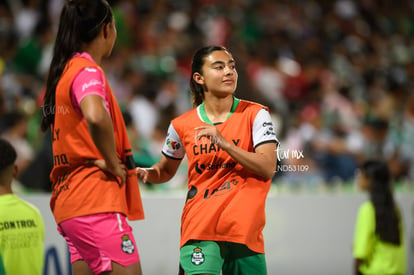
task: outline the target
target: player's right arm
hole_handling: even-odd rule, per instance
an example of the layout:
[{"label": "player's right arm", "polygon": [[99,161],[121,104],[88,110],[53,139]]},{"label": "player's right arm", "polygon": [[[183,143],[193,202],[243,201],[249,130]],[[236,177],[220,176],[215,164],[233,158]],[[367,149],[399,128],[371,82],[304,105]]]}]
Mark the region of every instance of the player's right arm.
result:
[{"label": "player's right arm", "polygon": [[153,183],[163,183],[168,181],[175,175],[178,168],[182,160],[178,160],[167,157],[163,154],[160,161],[149,168],[145,168],[137,167],[136,170],[137,175],[144,183],[148,181],[148,182]]},{"label": "player's right arm", "polygon": [[114,175],[120,177],[122,185],[126,179],[126,170],[125,166],[117,156],[116,146],[111,117],[105,107],[104,102],[100,96],[96,95],[89,95],[84,97],[80,103],[80,107],[87,123],[90,134],[97,148],[101,154],[105,162],[105,164],[100,167],[102,169],[103,167]]},{"label": "player's right arm", "polygon": [[72,100],[75,110],[80,110],[80,114],[85,118],[92,139],[104,160],[94,160],[95,165],[104,170],[108,171],[121,179],[121,185],[126,181],[126,168],[117,155],[115,138],[113,125],[111,115],[110,117],[109,103],[107,100],[107,93],[105,85],[105,80],[102,71],[92,67],[88,67],[79,72],[72,83],[71,94]]},{"label": "player's right arm", "polygon": [[172,124],[170,124],[168,130],[168,131],[162,151],[163,153],[159,162],[155,164],[149,168],[143,168],[139,167],[135,169],[138,177],[144,182],[159,183],[163,183],[170,180],[176,173],[179,166],[185,154],[185,151],[179,135]]}]

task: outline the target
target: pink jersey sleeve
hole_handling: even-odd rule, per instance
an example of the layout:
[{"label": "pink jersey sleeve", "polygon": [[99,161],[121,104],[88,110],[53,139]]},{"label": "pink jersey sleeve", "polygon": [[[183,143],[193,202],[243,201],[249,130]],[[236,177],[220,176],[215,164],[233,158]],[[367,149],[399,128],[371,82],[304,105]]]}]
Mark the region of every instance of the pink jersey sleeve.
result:
[{"label": "pink jersey sleeve", "polygon": [[72,103],[76,111],[83,117],[80,107],[80,103],[83,98],[88,95],[97,95],[101,97],[105,102],[105,106],[109,112],[109,103],[105,86],[105,81],[102,73],[99,69],[92,67],[86,67],[77,74],[73,81],[71,89],[71,93]]}]

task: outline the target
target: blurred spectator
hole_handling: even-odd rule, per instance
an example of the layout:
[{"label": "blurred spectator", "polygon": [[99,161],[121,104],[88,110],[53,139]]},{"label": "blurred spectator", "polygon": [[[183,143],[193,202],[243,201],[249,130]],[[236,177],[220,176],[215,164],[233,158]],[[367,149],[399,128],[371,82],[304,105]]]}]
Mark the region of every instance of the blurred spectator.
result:
[{"label": "blurred spectator", "polygon": [[401,141],[399,153],[401,159],[408,163],[408,175],[410,180],[414,180],[414,148],[413,144],[414,138],[414,95],[413,92],[410,96],[403,116],[401,128]]},{"label": "blurred spectator", "polygon": [[41,12],[41,0],[27,0],[25,1],[12,1],[8,2],[12,11],[14,15],[14,22],[16,30],[19,40],[23,40],[30,37],[34,31],[35,28],[42,15]]},{"label": "blurred spectator", "polygon": [[4,117],[4,122],[5,126],[4,130],[1,134],[1,137],[10,142],[17,152],[16,165],[20,168],[15,178],[19,179],[20,175],[23,173],[33,160],[34,156],[34,149],[28,141],[27,136],[28,118],[23,114],[18,111],[7,113]]},{"label": "blurred spectator", "polygon": [[28,189],[33,191],[46,192],[50,192],[52,188],[51,183],[49,176],[51,171],[53,167],[53,163],[52,140],[52,136],[49,129],[44,135],[40,137],[41,141],[40,148],[37,150],[33,159],[24,171],[23,170],[18,179],[23,186]]},{"label": "blurred spectator", "polygon": [[288,130],[286,137],[279,147],[278,152],[278,171],[279,176],[285,176],[285,180],[289,182],[289,184],[306,184],[312,186],[323,184],[325,180],[323,177],[324,172],[315,160],[315,152],[312,144],[313,140],[318,138],[318,134],[321,128],[321,116],[319,106],[314,103],[309,103],[299,112],[293,114],[295,120],[292,126]]},{"label": "blurred spectator", "polygon": [[323,174],[325,180],[328,184],[338,180],[344,182],[349,182],[354,176],[358,163],[354,152],[347,142],[353,130],[359,128],[359,124],[358,117],[349,98],[340,93],[338,83],[335,75],[328,71],[323,71],[320,75],[320,87],[319,91],[320,95],[320,115],[321,113],[320,127],[310,143],[316,162]]},{"label": "blurred spectator", "polygon": [[145,83],[141,86],[135,88],[135,95],[131,100],[129,106],[129,112],[132,117],[132,121],[139,135],[145,139],[150,139],[153,132],[159,120],[159,110],[157,109],[156,100],[158,89],[159,89],[160,81],[156,76],[152,76],[147,78]]},{"label": "blurred spectator", "polygon": [[136,165],[142,167],[149,167],[156,163],[159,160],[158,155],[154,155],[149,151],[151,139],[145,139],[140,136],[137,131],[133,124],[132,118],[128,111],[124,111],[123,115],[129,138],[130,138],[133,152],[133,157]]}]

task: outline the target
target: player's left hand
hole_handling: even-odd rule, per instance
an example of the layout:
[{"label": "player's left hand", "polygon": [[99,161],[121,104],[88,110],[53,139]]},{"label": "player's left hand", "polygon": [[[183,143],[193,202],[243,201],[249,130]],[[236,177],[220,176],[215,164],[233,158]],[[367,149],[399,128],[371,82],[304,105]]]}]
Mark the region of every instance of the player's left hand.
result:
[{"label": "player's left hand", "polygon": [[224,138],[216,127],[211,125],[208,125],[204,126],[200,126],[195,128],[196,132],[196,141],[198,141],[204,137],[209,139],[212,143],[219,145],[222,149],[226,149],[227,145],[228,145],[228,141]]}]

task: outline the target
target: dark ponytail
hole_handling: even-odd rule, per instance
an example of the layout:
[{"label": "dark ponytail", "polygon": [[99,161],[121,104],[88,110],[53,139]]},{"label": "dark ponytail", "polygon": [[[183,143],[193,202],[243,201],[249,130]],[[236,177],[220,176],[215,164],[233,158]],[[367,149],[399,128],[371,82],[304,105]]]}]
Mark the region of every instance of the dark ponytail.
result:
[{"label": "dark ponytail", "polygon": [[382,241],[397,245],[400,245],[401,241],[400,235],[401,217],[397,206],[395,203],[393,196],[390,171],[386,163],[378,160],[368,160],[362,165],[361,170],[364,175],[369,178],[371,183],[370,191],[370,197],[375,209],[376,233]]},{"label": "dark ponytail", "polygon": [[194,55],[192,61],[191,68],[190,87],[192,94],[192,99],[194,108],[195,107],[201,104],[204,100],[204,87],[196,82],[193,78],[194,73],[198,73],[203,74],[202,69],[205,61],[205,57],[215,51],[227,51],[226,47],[218,46],[208,46],[199,49]]},{"label": "dark ponytail", "polygon": [[56,88],[59,80],[67,63],[73,55],[81,49],[82,44],[90,42],[96,38],[100,31],[102,26],[112,21],[112,12],[108,3],[104,0],[66,0],[61,13],[60,20],[55,42],[52,59],[47,79],[45,96],[43,101],[41,127],[42,131],[46,131],[54,121],[55,113],[55,98]]}]

